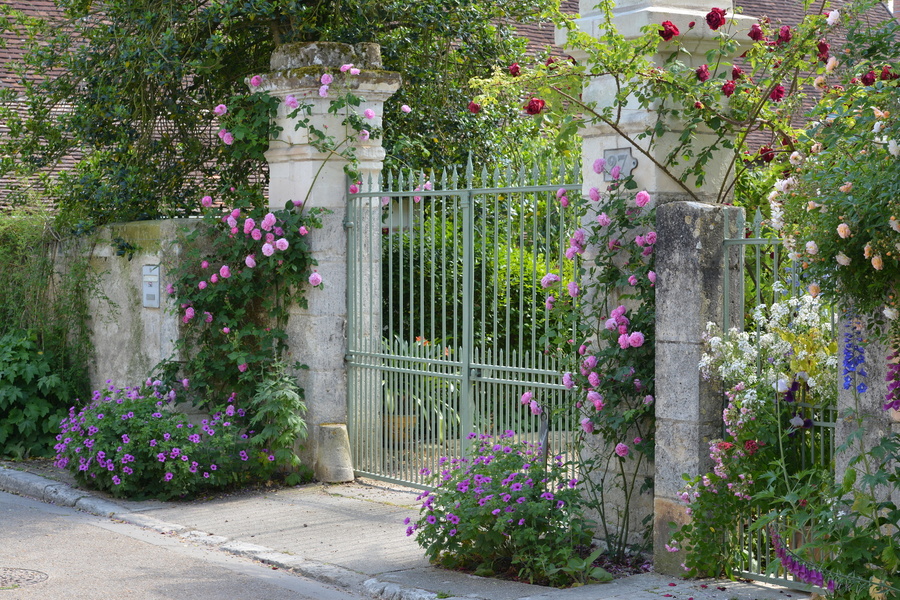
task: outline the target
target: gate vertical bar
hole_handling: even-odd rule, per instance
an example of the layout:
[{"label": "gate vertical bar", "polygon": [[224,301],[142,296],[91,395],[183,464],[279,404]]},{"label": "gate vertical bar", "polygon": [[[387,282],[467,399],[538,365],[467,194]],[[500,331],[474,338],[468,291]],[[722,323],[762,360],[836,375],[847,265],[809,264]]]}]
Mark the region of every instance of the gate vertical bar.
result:
[{"label": "gate vertical bar", "polygon": [[474,303],[473,298],[474,276],[474,237],[473,194],[470,188],[461,199],[461,205],[463,224],[463,275],[462,279],[463,303],[463,335],[461,351],[460,416],[460,441],[464,455],[468,455],[468,446],[465,442],[465,436],[473,430],[473,406],[472,389],[473,385],[471,368],[474,339],[473,327],[474,323]]}]

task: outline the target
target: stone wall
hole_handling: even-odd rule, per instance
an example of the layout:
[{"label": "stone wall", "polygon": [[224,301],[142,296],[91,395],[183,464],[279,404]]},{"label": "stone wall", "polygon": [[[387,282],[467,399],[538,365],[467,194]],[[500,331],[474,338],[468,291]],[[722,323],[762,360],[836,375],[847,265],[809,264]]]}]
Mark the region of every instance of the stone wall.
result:
[{"label": "stone wall", "polygon": [[[104,389],[107,380],[120,387],[140,384],[145,380],[153,367],[162,360],[172,356],[175,342],[179,335],[179,319],[171,310],[171,299],[164,292],[167,282],[167,266],[178,252],[174,244],[180,229],[193,226],[197,221],[186,220],[146,221],[111,225],[102,230],[95,245],[90,250],[90,263],[99,280],[98,293],[90,302],[91,321],[90,326],[96,357],[90,368],[90,376],[93,389]],[[158,307],[144,307],[144,266],[159,266],[158,281],[149,283],[156,286]],[[117,256],[111,241],[120,238],[137,249],[132,256]]]}]

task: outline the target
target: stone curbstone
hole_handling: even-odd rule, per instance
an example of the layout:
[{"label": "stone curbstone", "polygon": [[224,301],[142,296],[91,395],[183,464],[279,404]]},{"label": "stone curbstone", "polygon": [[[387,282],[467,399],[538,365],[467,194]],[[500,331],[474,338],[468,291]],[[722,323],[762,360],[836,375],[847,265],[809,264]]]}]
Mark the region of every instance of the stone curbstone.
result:
[{"label": "stone curbstone", "polygon": [[66,484],[59,483],[54,485],[49,485],[44,489],[43,498],[44,501],[52,504],[61,506],[74,507],[79,500],[89,496],[89,495],[81,490],[72,487]]},{"label": "stone curbstone", "polygon": [[156,518],[140,513],[135,512],[117,514],[117,518],[127,523],[150,529],[157,532],[165,534],[178,533],[189,529],[183,526],[162,521]]},{"label": "stone curbstone", "polygon": [[43,500],[46,488],[51,485],[62,485],[42,477],[31,473],[0,467],[0,489],[19,495],[27,496]]},{"label": "stone curbstone", "polygon": [[96,515],[106,517],[127,515],[131,511],[117,504],[101,499],[89,496],[85,496],[77,500],[74,505],[76,509]]}]

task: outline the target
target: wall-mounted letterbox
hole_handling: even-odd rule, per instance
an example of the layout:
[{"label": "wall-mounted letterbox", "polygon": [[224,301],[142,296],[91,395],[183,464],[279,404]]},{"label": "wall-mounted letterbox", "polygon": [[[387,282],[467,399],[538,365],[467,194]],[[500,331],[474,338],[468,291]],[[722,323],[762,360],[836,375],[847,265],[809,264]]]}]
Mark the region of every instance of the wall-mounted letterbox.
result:
[{"label": "wall-mounted letterbox", "polygon": [[142,268],[142,287],[143,307],[150,308],[160,308],[160,288],[159,265],[144,265]]}]

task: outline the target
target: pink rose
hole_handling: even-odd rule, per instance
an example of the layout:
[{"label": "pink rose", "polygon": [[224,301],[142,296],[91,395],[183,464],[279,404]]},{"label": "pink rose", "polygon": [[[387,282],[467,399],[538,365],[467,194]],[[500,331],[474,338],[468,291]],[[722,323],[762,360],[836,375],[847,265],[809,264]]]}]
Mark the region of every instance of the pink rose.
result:
[{"label": "pink rose", "polygon": [[248,255],[245,259],[245,263],[248,268],[252,268],[256,267],[257,264],[255,260],[255,255],[251,254],[252,255]]},{"label": "pink rose", "polygon": [[529,391],[525,391],[527,392],[523,393],[520,399],[520,403],[523,405],[529,405],[533,398],[533,392]]},{"label": "pink rose", "polygon": [[278,250],[283,251],[287,250],[289,246],[289,242],[284,238],[280,238],[275,242],[275,246]]},{"label": "pink rose", "polygon": [[628,284],[632,286],[636,286],[638,282],[636,276],[632,275],[628,278]]},{"label": "pink rose", "polygon": [[657,278],[657,274],[653,271],[649,271],[647,276],[649,280],[651,283],[655,283]]},{"label": "pink rose", "polygon": [[269,257],[273,255],[275,251],[273,246],[269,243],[265,243],[262,247],[262,253],[267,257]]},{"label": "pink rose", "polygon": [[229,334],[230,332],[230,328],[226,326],[222,328],[222,332],[225,334]]},{"label": "pink rose", "polygon": [[407,105],[405,104],[401,106],[401,111],[408,114],[412,109]]},{"label": "pink rose", "polygon": [[255,221],[251,218],[247,218],[244,223],[243,230],[245,234],[250,234],[255,227]]},{"label": "pink rose", "polygon": [[262,80],[261,76],[257,75],[254,75],[250,80],[250,85],[254,87],[258,87],[262,84]]},{"label": "pink rose", "polygon": [[308,230],[305,226],[301,226],[298,231],[298,233],[302,236],[304,236],[308,234]]},{"label": "pink rose", "polygon": [[258,241],[262,239],[262,233],[260,229],[256,228],[251,231],[251,236],[253,240]]},{"label": "pink rose", "polygon": [[330,73],[326,73],[321,76],[320,80],[321,84],[326,85],[330,85],[333,81],[333,77]]},{"label": "pink rose", "polygon": [[205,289],[207,286],[207,282],[205,281],[200,281],[198,284],[198,288],[201,290]]},{"label": "pink rose", "polygon": [[651,198],[648,192],[644,190],[637,193],[635,200],[637,206],[641,208],[645,206],[650,202]]},{"label": "pink rose", "polygon": [[201,200],[201,204],[202,206],[207,208],[211,206],[213,201],[211,197],[211,196],[206,195],[208,196],[203,196]]},{"label": "pink rose", "polygon": [[600,193],[597,187],[591,187],[589,190],[589,198],[594,202],[598,202],[600,199]]},{"label": "pink rose", "polygon": [[602,226],[606,226],[610,225],[612,221],[611,220],[609,216],[608,216],[605,212],[600,214],[597,218],[597,222]]},{"label": "pink rose", "polygon": [[223,104],[220,104],[215,107],[213,111],[215,115],[220,116],[221,116],[225,115],[228,111],[227,106]]},{"label": "pink rose", "polygon": [[243,363],[243,364],[238,365],[238,370],[243,373],[243,372],[247,371],[248,367],[248,365],[247,363]]},{"label": "pink rose", "polygon": [[657,239],[657,235],[655,231],[650,231],[644,236],[645,240],[648,245],[653,245],[656,243]]},{"label": "pink rose", "polygon": [[297,109],[299,105],[298,100],[292,95],[288,95],[285,99],[285,105],[292,109]]},{"label": "pink rose", "polygon": [[317,272],[313,272],[309,278],[309,283],[314,287],[319,286],[322,282],[322,277]]},{"label": "pink rose", "polygon": [[645,340],[644,335],[640,332],[633,332],[628,338],[628,344],[632,347],[638,347],[642,346]]},{"label": "pink rose", "polygon": [[210,277],[210,283],[214,284],[217,283],[219,278],[217,274],[213,273]]},{"label": "pink rose", "polygon": [[220,268],[219,272],[220,276],[224,279],[230,278],[231,274],[230,269],[228,265],[224,265]]},{"label": "pink rose", "polygon": [[620,458],[625,458],[629,455],[630,451],[628,446],[622,443],[618,443],[615,448],[615,452]]},{"label": "pink rose", "polygon": [[231,145],[233,144],[235,140],[233,134],[229,132],[226,132],[222,137],[222,141],[227,145]]},{"label": "pink rose", "polygon": [[618,338],[618,343],[621,349],[628,349],[630,346],[628,333],[622,333]]},{"label": "pink rose", "polygon": [[591,421],[589,417],[584,417],[580,422],[582,428],[585,432],[589,434],[594,431],[594,425],[592,421]]},{"label": "pink rose", "polygon": [[209,262],[205,260],[201,262],[201,267],[202,269],[206,269],[209,268]]},{"label": "pink rose", "polygon": [[366,119],[374,119],[376,115],[375,114],[374,110],[370,109],[366,109],[363,114]]}]

